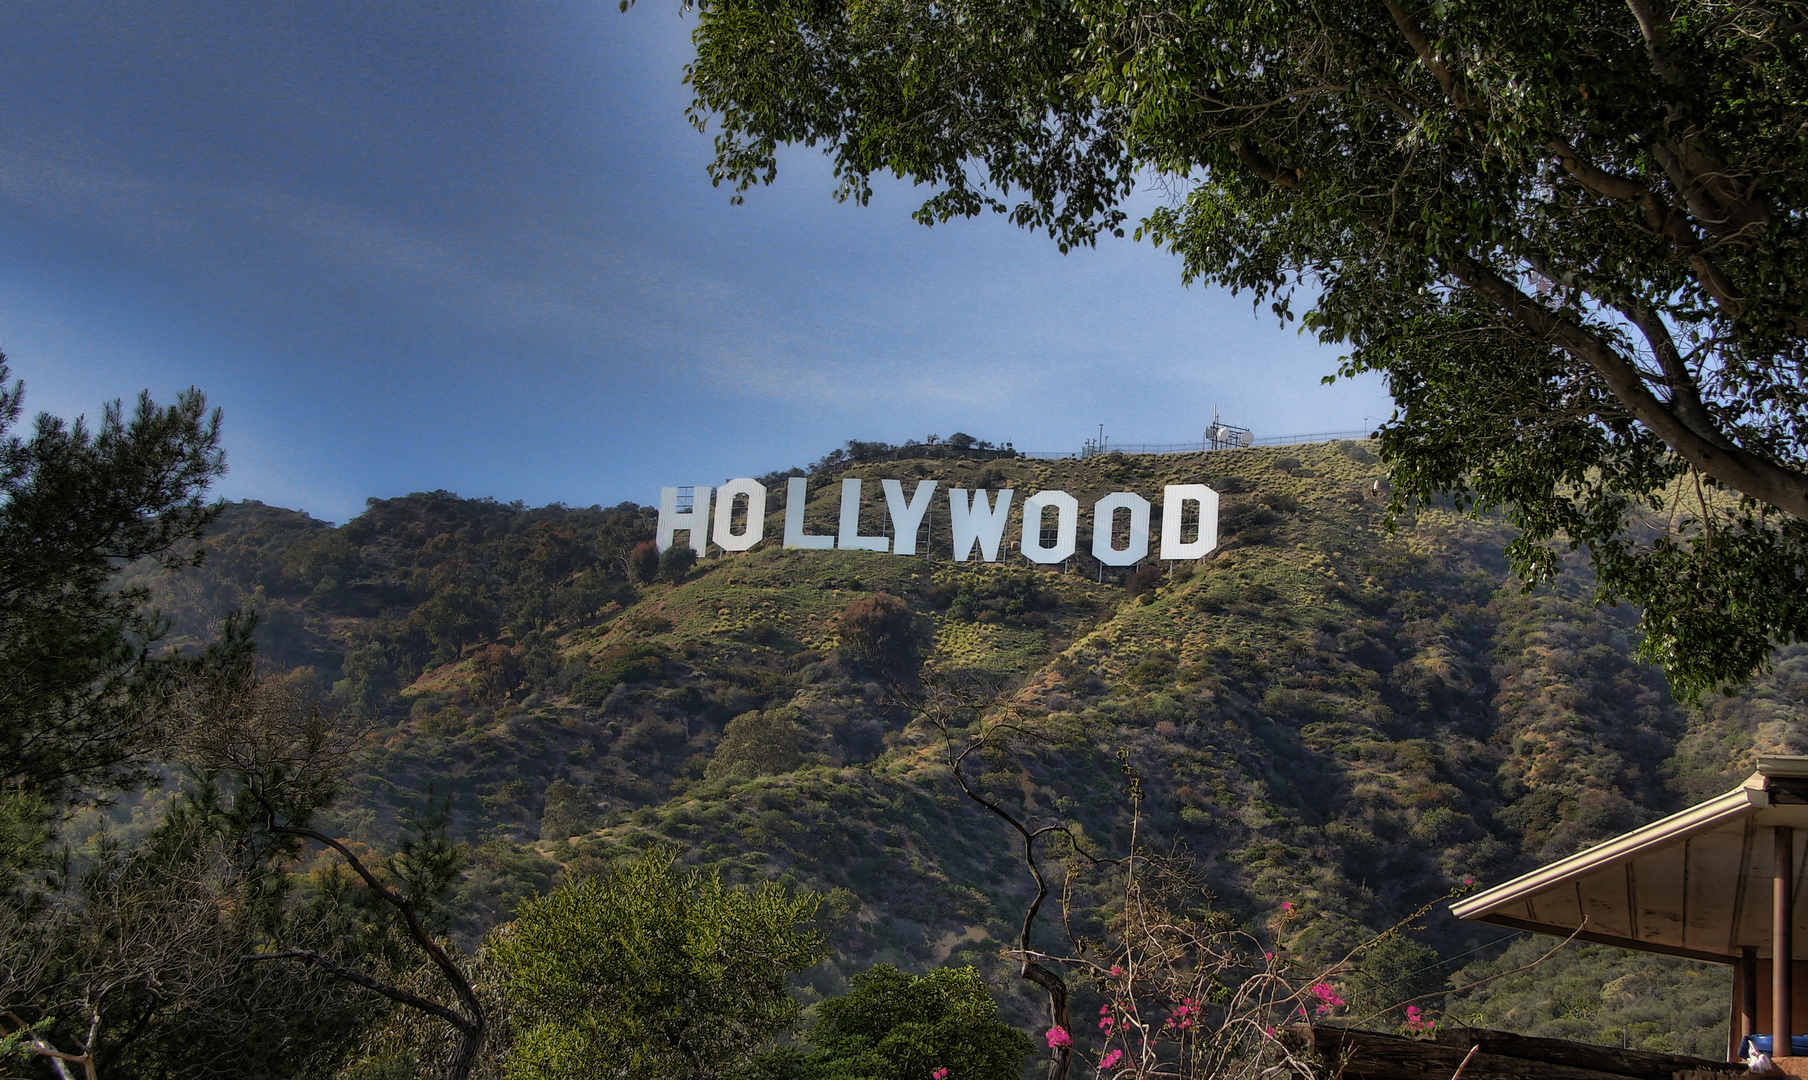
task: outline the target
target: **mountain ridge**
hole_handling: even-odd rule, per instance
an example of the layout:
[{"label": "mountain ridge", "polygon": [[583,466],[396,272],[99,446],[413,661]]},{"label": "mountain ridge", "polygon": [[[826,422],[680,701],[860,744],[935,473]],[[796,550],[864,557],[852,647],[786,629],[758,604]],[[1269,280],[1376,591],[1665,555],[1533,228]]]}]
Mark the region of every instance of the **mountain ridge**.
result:
[{"label": "mountain ridge", "polygon": [[[1126,844],[1130,817],[1118,752],[1148,791],[1139,828],[1148,843],[1190,849],[1222,908],[1258,927],[1283,901],[1311,914],[1288,924],[1286,945],[1307,958],[1342,951],[1467,878],[1493,883],[1732,785],[1755,752],[1800,750],[1805,650],[1783,649],[1775,670],[1739,692],[1688,708],[1673,701],[1660,672],[1636,662],[1633,612],[1594,606],[1582,567],[1529,594],[1507,576],[1502,524],[1433,505],[1388,525],[1383,473],[1369,444],[1345,443],[1172,455],[838,463],[832,479],[935,478],[947,486],[1068,490],[1085,504],[1110,491],[1203,481],[1221,492],[1220,547],[1196,566],[1140,576],[1104,567],[950,562],[946,512],[930,515],[931,545],[922,556],[782,549],[777,511],[758,550],[704,559],[681,584],[632,580],[631,551],[653,535],[651,507],[534,508],[430,493],[380,501],[338,529],[274,507],[234,504],[209,539],[209,564],[184,579],[137,568],[181,639],[200,639],[233,606],[258,608],[265,653],[294,677],[380,718],[379,739],[334,827],[376,847],[428,786],[448,797],[473,861],[461,890],[467,939],[549,884],[655,842],[680,842],[688,860],[742,879],[776,878],[824,893],[835,958],[809,977],[812,994],[831,993],[870,962],[979,964],[1021,1020],[1034,1014],[999,952],[1013,938],[1025,881],[1005,835],[958,798],[932,741],[872,666],[843,649],[838,620],[850,603],[883,592],[904,599],[919,627],[927,676],[976,672],[1017,685],[1062,739],[986,762],[978,780],[1111,849]],[[1458,1016],[1521,1016],[1520,1026],[1630,1040],[1629,1003],[1525,1020],[1536,984],[1511,995],[1479,991],[1452,1001]],[[792,767],[771,775],[709,775],[731,720],[754,715]],[[1711,978],[1688,976],[1697,992],[1639,1042],[1650,1049],[1712,1049]],[[1427,921],[1414,946],[1440,979],[1460,960],[1471,974],[1496,960],[1461,955],[1500,935],[1443,918]],[[824,474],[811,485],[811,528],[831,532],[839,486]],[[1106,910],[1079,904],[1075,917],[1096,922]]]}]

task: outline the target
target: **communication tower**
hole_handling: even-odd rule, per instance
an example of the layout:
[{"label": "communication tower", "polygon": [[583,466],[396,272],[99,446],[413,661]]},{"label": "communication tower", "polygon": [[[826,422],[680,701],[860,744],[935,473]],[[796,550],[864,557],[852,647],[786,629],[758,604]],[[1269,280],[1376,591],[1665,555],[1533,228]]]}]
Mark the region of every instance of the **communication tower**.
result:
[{"label": "communication tower", "polygon": [[1205,431],[1205,443],[1212,450],[1244,448],[1253,446],[1253,434],[1250,429],[1227,424],[1220,420],[1217,406],[1215,404],[1212,423]]}]

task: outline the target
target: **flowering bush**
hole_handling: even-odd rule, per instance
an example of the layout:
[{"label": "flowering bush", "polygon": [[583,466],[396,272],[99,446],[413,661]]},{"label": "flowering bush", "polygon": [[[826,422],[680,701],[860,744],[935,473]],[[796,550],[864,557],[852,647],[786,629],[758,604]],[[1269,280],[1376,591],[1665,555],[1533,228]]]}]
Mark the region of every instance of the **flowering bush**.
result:
[{"label": "flowering bush", "polygon": [[1416,1038],[1429,1038],[1435,1036],[1437,1029],[1436,1022],[1427,1017],[1417,1005],[1408,1005],[1404,1011],[1405,1019],[1399,1031],[1403,1035]]},{"label": "flowering bush", "polygon": [[[1085,941],[1074,956],[1032,955],[1086,973],[1104,1001],[1097,1009],[1097,1071],[1116,1080],[1259,1080],[1285,1072],[1303,1080],[1320,1075],[1323,1065],[1287,1023],[1314,1023],[1347,1010],[1351,1019],[1366,1020],[1367,1003],[1350,1004],[1359,960],[1398,935],[1392,930],[1317,971],[1305,971],[1268,932],[1251,931],[1199,906],[1197,880],[1184,863],[1139,853],[1110,870],[1123,892],[1103,939]],[[1404,1034],[1430,1035],[1436,1027],[1417,1005],[1406,1005]],[[1084,1050],[1064,1027],[1048,1031],[1050,1049]],[[1283,900],[1276,914],[1279,925],[1305,917],[1297,903]]]},{"label": "flowering bush", "polygon": [[1315,1012],[1321,1015],[1333,1009],[1346,1005],[1345,1001],[1329,983],[1319,982],[1309,987],[1307,993],[1316,1001]]},{"label": "flowering bush", "polygon": [[[1138,845],[1143,790],[1127,748],[1117,752],[1132,809],[1128,855],[1116,859],[1093,853],[1084,834],[1072,822],[1037,823],[1039,811],[982,795],[964,768],[967,760],[1065,737],[1042,726],[1035,706],[980,682],[931,681],[923,694],[899,699],[941,735],[952,775],[967,798],[1007,822],[1025,841],[1024,863],[1036,890],[1011,956],[1021,963],[1020,977],[1047,990],[1051,1027],[1045,1032],[1054,1076],[1066,1077],[1071,1059],[1083,1053],[1069,1029],[1073,975],[1088,977],[1104,1002],[1098,1012],[1098,1069],[1116,1080],[1268,1080],[1280,1074],[1312,1080],[1325,1064],[1286,1023],[1346,1008],[1357,959],[1430,910],[1431,904],[1307,978],[1282,947],[1306,917],[1295,900],[1283,900],[1266,928],[1247,928],[1210,908],[1201,875],[1188,856],[1152,855]],[[1052,893],[1047,861],[1038,861],[1037,840],[1056,838],[1067,840],[1067,881],[1058,901],[1071,914],[1078,909],[1109,911],[1102,933],[1074,936],[1068,956],[1032,947],[1036,916]],[[1380,1004],[1383,1012],[1406,1003],[1396,998]]]}]

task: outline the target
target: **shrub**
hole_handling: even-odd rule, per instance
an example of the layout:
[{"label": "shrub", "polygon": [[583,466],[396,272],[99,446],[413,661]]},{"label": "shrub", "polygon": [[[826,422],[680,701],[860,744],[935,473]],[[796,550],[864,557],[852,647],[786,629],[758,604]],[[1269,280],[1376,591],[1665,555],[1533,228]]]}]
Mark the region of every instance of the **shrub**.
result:
[{"label": "shrub", "polygon": [[1057,598],[1040,587],[1037,573],[997,569],[976,570],[960,573],[958,580],[939,583],[929,593],[936,604],[947,606],[950,616],[961,621],[980,621],[988,611],[996,617],[991,620],[1021,625],[1047,625],[1045,612],[1058,606]]},{"label": "shrub", "polygon": [[802,761],[799,746],[800,727],[795,718],[799,714],[793,709],[744,712],[730,721],[724,730],[723,738],[705,769],[705,776],[710,779],[773,775],[795,770]]},{"label": "shrub", "polygon": [[1127,675],[1132,681],[1142,684],[1160,683],[1175,671],[1176,665],[1172,659],[1160,656],[1150,656],[1139,661],[1128,669]]},{"label": "shrub", "polygon": [[1018,1080],[1023,1060],[1036,1049],[1031,1037],[998,1019],[996,1002],[978,972],[973,967],[945,968],[915,977],[882,963],[853,978],[851,993],[822,1001],[817,1019],[806,1037],[817,1052],[802,1061],[801,1075],[818,1080],[869,1078],[873,1080],[922,1080],[953,1075],[961,1080]]},{"label": "shrub", "polygon": [[871,596],[851,602],[840,615],[840,633],[843,650],[855,658],[872,662],[890,671],[915,671],[921,641],[914,612],[900,599],[884,592],[875,592]]},{"label": "shrub", "polygon": [[1357,1012],[1363,1014],[1378,1012],[1402,1002],[1434,993],[1445,985],[1444,973],[1439,964],[1440,956],[1435,949],[1412,940],[1398,931],[1383,936],[1361,954],[1354,972],[1347,977],[1350,1002]]},{"label": "shrub", "polygon": [[697,553],[688,545],[674,545],[658,558],[658,575],[660,579],[674,585],[682,584],[688,577],[697,560]]},{"label": "shrub", "polygon": [[466,714],[456,706],[448,704],[436,711],[420,718],[417,722],[417,730],[423,734],[436,737],[450,737],[464,732],[469,726]]},{"label": "shrub", "polygon": [[1162,571],[1154,565],[1146,565],[1138,568],[1126,579],[1125,586],[1131,597],[1138,597],[1156,590],[1162,579]]},{"label": "shrub", "polygon": [[595,818],[595,793],[586,786],[573,785],[562,777],[554,780],[546,790],[539,832],[540,839],[562,841],[572,836],[585,832],[593,826]]},{"label": "shrub", "polygon": [[616,686],[624,683],[645,682],[656,680],[664,674],[666,660],[663,652],[654,645],[636,645],[616,653],[606,655],[600,667],[579,679],[573,688],[570,698],[577,703],[593,707],[600,706]]},{"label": "shrub", "polygon": [[627,557],[627,573],[630,581],[639,584],[650,584],[656,579],[660,564],[660,554],[654,541],[648,540],[638,544],[632,549]]},{"label": "shrub", "polygon": [[477,652],[472,661],[471,693],[478,701],[493,705],[502,701],[522,686],[527,669],[523,650],[494,642]]}]

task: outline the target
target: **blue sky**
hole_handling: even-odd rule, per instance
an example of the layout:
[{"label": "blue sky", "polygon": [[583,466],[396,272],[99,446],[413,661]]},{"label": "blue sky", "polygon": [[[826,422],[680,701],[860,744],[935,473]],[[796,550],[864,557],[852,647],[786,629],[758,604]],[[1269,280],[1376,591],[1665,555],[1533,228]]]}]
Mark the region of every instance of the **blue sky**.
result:
[{"label": "blue sky", "polygon": [[1196,440],[1214,405],[1261,435],[1360,428],[1389,409],[1378,381],[1319,386],[1338,355],[1254,312],[1247,298],[1180,284],[1176,259],[1128,239],[1062,257],[1048,240],[989,217],[926,229],[908,220],[920,197],[902,185],[883,186],[867,208],[835,203],[821,156],[802,150],[782,158],[779,181],[736,206],[704,176],[711,141],[686,124],[683,73],[692,25],[673,0],[646,0],[625,16],[613,4],[90,3],[70,0],[0,7],[0,70],[9,99],[0,152],[0,341],[27,388],[27,408],[71,416],[146,387],[161,399],[194,384],[224,409],[230,472],[219,490],[346,521],[371,497],[440,488],[532,504],[654,502],[661,484],[706,483],[809,461],[849,438],[893,440],[958,430],[1032,450],[1073,450],[1101,424],[1121,443]]}]

